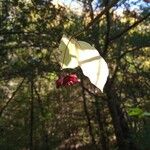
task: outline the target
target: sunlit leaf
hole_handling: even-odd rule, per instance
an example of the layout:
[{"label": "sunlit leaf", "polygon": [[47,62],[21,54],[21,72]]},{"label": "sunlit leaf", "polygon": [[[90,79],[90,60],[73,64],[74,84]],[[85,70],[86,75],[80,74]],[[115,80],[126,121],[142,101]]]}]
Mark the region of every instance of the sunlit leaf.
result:
[{"label": "sunlit leaf", "polygon": [[92,46],[88,43],[83,41],[78,41],[74,39],[70,39],[63,35],[59,48],[62,52],[61,57],[60,63],[61,61],[62,68],[74,68],[78,66],[80,66],[83,72],[83,74],[89,78],[91,82],[92,83],[102,91],[105,84],[106,83],[109,72],[107,64],[104,59],[100,56],[99,52]]},{"label": "sunlit leaf", "polygon": [[86,76],[90,79],[91,83],[92,83],[102,91],[105,84],[106,83],[109,72],[107,64],[103,58],[102,58],[97,50],[89,44],[85,42],[81,41],[78,41],[78,46],[79,44],[78,50],[78,54],[79,54],[78,58],[79,62],[79,66],[80,66],[85,76]]},{"label": "sunlit leaf", "polygon": [[129,116],[137,116],[138,117],[142,115],[143,114],[143,110],[137,107],[133,108],[130,108],[128,112]]},{"label": "sunlit leaf", "polygon": [[67,38],[64,34],[63,36],[60,43],[59,48],[59,49],[61,52],[60,59],[60,63],[63,69],[64,68],[76,68],[78,65],[78,63],[76,55],[77,51],[76,50],[75,40]]}]

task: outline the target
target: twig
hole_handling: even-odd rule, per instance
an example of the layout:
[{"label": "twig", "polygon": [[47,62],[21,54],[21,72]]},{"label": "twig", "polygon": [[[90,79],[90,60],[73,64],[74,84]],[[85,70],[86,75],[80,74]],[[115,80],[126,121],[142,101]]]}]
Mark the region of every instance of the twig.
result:
[{"label": "twig", "polygon": [[40,107],[42,117],[44,117],[44,111],[42,102],[41,97],[35,86],[33,87],[36,95],[37,95],[37,100],[39,105],[39,109]]},{"label": "twig", "polygon": [[93,97],[95,98],[95,102],[94,105],[95,103],[96,116],[99,128],[100,135],[100,139],[101,145],[103,150],[108,150],[109,148],[107,135],[106,137],[106,128],[104,124],[105,124],[104,118],[103,114],[104,115],[102,112],[102,110],[103,112],[102,107],[100,111],[99,97],[98,96]]},{"label": "twig", "polygon": [[92,1],[90,0],[88,0],[88,4],[90,9],[90,17],[92,21],[94,18],[94,14],[92,5]]},{"label": "twig", "polygon": [[84,110],[87,120],[89,131],[90,136],[92,141],[92,144],[95,145],[96,141],[95,143],[95,138],[94,137],[92,128],[91,121],[88,110],[86,100],[84,88],[83,82],[83,78],[82,76],[81,82],[82,94],[83,102]]},{"label": "twig", "polygon": [[150,13],[147,14],[147,15],[137,21],[127,28],[125,29],[121,32],[115,36],[109,39],[111,40],[109,41],[113,41],[119,38],[124,34],[131,30],[131,29],[135,27],[141,23],[150,16]]},{"label": "twig", "polygon": [[30,91],[31,89],[30,93],[31,91],[30,105],[30,150],[33,150],[33,129],[34,115],[34,109],[33,111],[34,107],[34,83],[33,79],[31,79],[30,84]]},{"label": "twig", "polygon": [[114,0],[102,10],[101,13],[96,16],[87,26],[85,30],[86,30],[90,27],[96,22],[108,11],[109,11],[110,8],[114,6],[114,5],[118,3],[119,0]]},{"label": "twig", "polygon": [[[110,14],[108,10],[106,13],[106,23],[107,29],[105,38],[105,42],[103,54],[103,58],[106,54],[108,49],[109,43],[110,27]],[[105,8],[109,3],[109,1],[107,0],[106,1]]]},{"label": "twig", "polygon": [[16,94],[20,89],[21,88],[23,83],[25,80],[25,78],[23,78],[23,79],[16,89],[12,94],[12,95],[8,100],[1,110],[0,111],[0,118],[3,112],[11,101],[12,101]]},{"label": "twig", "polygon": [[92,25],[98,21],[99,21],[100,18],[108,11],[109,11],[110,8],[114,6],[114,5],[118,3],[119,0],[113,0],[110,4],[105,7],[100,13],[101,14],[99,14],[86,26],[83,30],[78,32],[74,34],[71,38],[79,36],[81,34],[89,29]]},{"label": "twig", "polygon": [[[72,37],[77,37],[78,36],[89,29],[92,25],[98,21],[99,21],[100,18],[108,11],[109,11],[110,8],[114,6],[114,5],[118,3],[119,0],[113,0],[110,4],[103,9],[91,22],[82,30],[74,34]],[[51,33],[47,32],[42,32],[44,33],[36,32],[26,32],[18,31],[20,32],[16,31],[10,31],[12,32],[8,32],[2,33],[1,31],[1,35],[10,34],[37,34],[35,35],[44,34],[48,35]]]},{"label": "twig", "polygon": [[111,83],[112,85],[116,77],[117,73],[119,69],[120,61],[120,60],[125,57],[123,56],[127,56],[125,55],[129,53],[135,52],[135,51],[140,49],[144,47],[142,46],[140,47],[135,47],[134,49],[126,51],[123,53],[117,58],[116,58],[117,60],[117,64],[114,71],[113,75],[111,79]]},{"label": "twig", "polygon": [[[33,86],[35,87],[33,87],[36,95],[37,95],[37,102],[38,102],[41,113],[41,115],[44,119],[45,118],[45,114],[44,110],[43,105],[40,94],[36,88],[34,84]],[[43,131],[44,138],[43,138],[45,145],[44,143],[45,149],[46,150],[50,149],[49,148],[48,143],[48,135],[46,126],[46,122],[45,119],[42,123]]]}]

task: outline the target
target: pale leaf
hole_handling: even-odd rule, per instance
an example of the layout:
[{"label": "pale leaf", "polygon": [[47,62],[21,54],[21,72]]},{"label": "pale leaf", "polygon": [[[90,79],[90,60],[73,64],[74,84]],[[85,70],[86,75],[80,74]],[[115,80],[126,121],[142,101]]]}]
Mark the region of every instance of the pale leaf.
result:
[{"label": "pale leaf", "polygon": [[78,55],[79,65],[81,68],[83,72],[83,74],[89,78],[91,82],[92,83],[97,87],[103,92],[103,88],[107,80],[107,79],[109,72],[107,64],[103,58],[102,58],[97,50],[88,43],[82,41],[78,41]]},{"label": "pale leaf", "polygon": [[78,66],[80,66],[83,72],[83,74],[89,78],[91,82],[103,92],[103,88],[107,80],[107,79],[109,72],[107,64],[104,59],[100,56],[99,52],[92,46],[88,43],[83,41],[78,41],[74,39],[71,39],[71,40],[65,36],[63,36],[61,40],[61,42],[59,48],[62,52],[61,59],[62,68],[74,68]]},{"label": "pale leaf", "polygon": [[59,48],[59,49],[61,52],[60,59],[60,63],[63,69],[64,68],[76,68],[78,66],[78,62],[76,56],[77,51],[76,50],[76,41],[72,39],[71,40],[64,35],[63,36],[60,43]]}]

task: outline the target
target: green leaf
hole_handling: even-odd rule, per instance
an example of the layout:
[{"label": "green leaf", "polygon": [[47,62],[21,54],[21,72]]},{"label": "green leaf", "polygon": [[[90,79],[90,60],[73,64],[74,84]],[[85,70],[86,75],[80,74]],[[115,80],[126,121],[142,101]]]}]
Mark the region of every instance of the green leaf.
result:
[{"label": "green leaf", "polygon": [[143,114],[143,110],[137,107],[138,108],[130,108],[128,111],[129,116],[134,116],[139,117]]},{"label": "green leaf", "polygon": [[144,111],[143,116],[150,117],[150,112],[145,112]]}]

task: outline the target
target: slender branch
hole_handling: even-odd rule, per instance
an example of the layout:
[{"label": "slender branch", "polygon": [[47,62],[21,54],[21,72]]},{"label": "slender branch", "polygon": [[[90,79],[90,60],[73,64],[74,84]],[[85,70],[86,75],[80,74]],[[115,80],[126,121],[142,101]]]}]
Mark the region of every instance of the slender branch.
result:
[{"label": "slender branch", "polygon": [[23,79],[20,83],[16,89],[12,94],[12,95],[8,100],[1,110],[0,111],[0,118],[2,114],[6,108],[13,99],[22,86],[24,81],[25,81],[25,78],[23,78]]},{"label": "slender branch", "polygon": [[131,50],[128,50],[121,54],[118,59],[120,61],[126,54],[130,53],[135,52],[135,51],[140,49],[144,47],[142,46],[140,47],[136,47]]},{"label": "slender branch", "polygon": [[34,111],[33,113],[34,109],[33,111],[34,107],[34,84],[33,79],[31,79],[30,84],[31,95],[30,104],[30,150],[33,150],[33,127],[34,115]]},{"label": "slender branch", "polygon": [[[44,135],[43,139],[44,143],[43,141],[44,145],[44,149],[46,150],[49,150],[48,139],[48,134],[46,126],[46,122],[45,119],[42,123],[43,131],[43,135]],[[41,97],[38,91],[35,86],[34,84],[34,90],[37,97],[37,102],[38,102],[41,113],[41,115],[44,119],[45,115],[45,114],[42,102]]]},{"label": "slender branch", "polygon": [[[103,56],[105,56],[107,52],[109,44],[109,40],[110,30],[110,14],[108,10],[106,13],[106,23],[107,29],[105,39],[105,43],[104,47]],[[105,8],[109,3],[109,0],[106,0]]]},{"label": "slender branch", "polygon": [[134,23],[125,29],[121,32],[115,36],[109,39],[111,40],[109,41],[113,41],[121,37],[121,36],[129,31],[141,23],[145,20],[150,16],[150,13],[148,13],[148,14]]},{"label": "slender branch", "polygon": [[44,111],[42,102],[41,97],[35,86],[34,85],[34,89],[36,96],[37,94],[37,99],[39,106],[39,107],[41,111],[41,115],[44,117]]},{"label": "slender branch", "polygon": [[77,37],[78,36],[89,29],[90,27],[98,21],[99,21],[99,20],[106,12],[110,10],[110,8],[111,8],[119,2],[119,0],[114,0],[108,5],[95,17],[83,30],[76,33],[71,37]]},{"label": "slender branch", "polygon": [[109,148],[110,147],[106,144],[108,144],[108,140],[106,135],[106,131],[104,127],[104,123],[101,117],[102,117],[102,114],[100,112],[100,107],[99,109],[100,106],[98,100],[99,96],[95,93],[92,93],[90,90],[83,86],[83,88],[87,93],[88,91],[88,95],[89,94],[95,98],[95,102],[94,105],[95,103],[96,115],[97,119],[99,128],[100,135],[101,139],[100,138],[101,145],[103,150],[108,150]]},{"label": "slender branch", "polygon": [[32,31],[27,31],[29,32],[23,31],[6,31],[4,32],[0,31],[0,35],[5,35],[16,34],[20,35],[21,34],[30,35],[28,34],[32,35],[36,34],[34,35],[45,34],[50,34],[48,33],[44,33],[43,31],[43,33]]},{"label": "slender branch", "polygon": [[86,92],[92,96],[96,96],[97,94],[90,91],[90,90],[83,86],[83,88]]},{"label": "slender branch", "polygon": [[125,57],[123,56],[127,56],[125,55],[129,53],[135,52],[135,51],[140,49],[144,47],[142,46],[140,47],[135,47],[134,49],[125,51],[125,52],[120,55],[117,59],[117,64],[114,70],[114,71],[113,75],[111,79],[111,83],[112,85],[116,77],[118,70],[119,70],[120,62],[121,59]]},{"label": "slender branch", "polygon": [[103,150],[109,150],[108,139],[106,135],[106,129],[104,124],[105,124],[103,116],[104,115],[100,112],[103,111],[101,107],[101,111],[100,108],[99,100],[100,100],[98,96],[93,97],[95,98],[95,101],[94,105],[95,103],[96,114],[98,125],[99,126],[100,138],[101,145]]},{"label": "slender branch", "polygon": [[[27,65],[22,68],[18,68],[14,70],[15,69],[6,70],[6,69],[2,72],[1,72],[0,76],[1,80],[8,80],[19,77],[25,78],[28,74],[28,70],[27,72],[29,66]],[[59,64],[56,64],[52,62],[48,62],[50,63],[46,65],[42,63],[38,63],[36,66],[38,74],[38,75],[42,75],[42,74],[47,72],[51,72],[55,71],[57,74],[60,70],[60,68]],[[52,66],[54,67],[51,67]]]},{"label": "slender branch", "polygon": [[91,121],[87,106],[85,94],[83,82],[83,79],[81,79],[81,84],[82,92],[83,104],[85,113],[87,120],[89,131],[90,136],[92,141],[92,144],[95,145],[96,141],[95,143],[95,138],[94,137],[92,128]]},{"label": "slender branch", "polygon": [[92,5],[92,1],[90,0],[88,0],[88,4],[90,9],[90,17],[92,21],[94,18],[94,14]]},{"label": "slender branch", "polygon": [[90,27],[102,17],[106,12],[110,10],[110,8],[117,4],[119,0],[114,0],[102,10],[100,14],[99,14],[87,25],[86,30]]},{"label": "slender branch", "polygon": [[[88,30],[86,29],[89,29],[92,25],[98,21],[99,21],[100,18],[108,11],[109,11],[110,7],[111,8],[119,2],[119,0],[113,0],[110,4],[105,7],[93,20],[82,30],[74,34],[72,37],[76,37],[83,33],[84,32]],[[10,34],[34,34],[38,35],[41,34],[48,35],[52,32],[48,33],[50,32],[39,33],[41,32],[26,32],[18,31],[20,32],[16,31],[13,31],[9,32],[10,31],[3,33],[1,31],[1,35]]]}]

